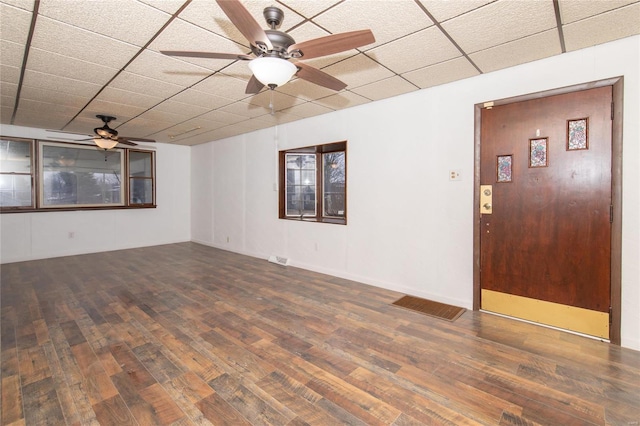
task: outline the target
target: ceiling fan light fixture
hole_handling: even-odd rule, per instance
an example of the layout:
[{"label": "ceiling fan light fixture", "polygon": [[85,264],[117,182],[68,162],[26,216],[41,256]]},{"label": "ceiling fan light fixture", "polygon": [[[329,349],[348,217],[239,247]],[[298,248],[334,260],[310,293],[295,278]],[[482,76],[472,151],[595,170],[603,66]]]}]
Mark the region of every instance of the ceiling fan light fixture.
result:
[{"label": "ceiling fan light fixture", "polygon": [[117,145],[118,141],[116,140],[101,138],[94,138],[93,140],[96,145],[101,148],[106,150],[114,148]]},{"label": "ceiling fan light fixture", "polygon": [[285,59],[272,57],[260,57],[250,61],[248,65],[255,77],[263,84],[269,87],[276,86],[282,86],[290,80],[297,71],[297,67],[292,63]]}]

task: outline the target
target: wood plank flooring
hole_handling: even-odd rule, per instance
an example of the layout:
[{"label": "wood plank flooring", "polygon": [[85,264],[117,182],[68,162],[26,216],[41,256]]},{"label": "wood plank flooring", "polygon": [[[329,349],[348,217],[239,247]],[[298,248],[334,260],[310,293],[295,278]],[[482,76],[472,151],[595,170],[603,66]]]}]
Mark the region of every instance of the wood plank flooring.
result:
[{"label": "wood plank flooring", "polygon": [[429,424],[464,425],[638,425],[640,421],[640,353],[605,343],[470,310],[451,323],[390,305],[403,294],[190,243],[161,246],[1,265],[1,424],[6,425],[193,425],[406,425]]}]

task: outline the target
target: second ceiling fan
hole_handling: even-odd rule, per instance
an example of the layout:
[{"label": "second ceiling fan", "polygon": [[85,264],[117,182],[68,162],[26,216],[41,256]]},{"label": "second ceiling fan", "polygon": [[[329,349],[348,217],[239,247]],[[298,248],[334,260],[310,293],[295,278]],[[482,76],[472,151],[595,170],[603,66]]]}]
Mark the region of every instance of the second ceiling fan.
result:
[{"label": "second ceiling fan", "polygon": [[242,60],[249,60],[249,66],[253,74],[248,83],[245,93],[256,94],[266,86],[273,90],[289,81],[294,75],[315,84],[337,91],[344,89],[347,84],[319,69],[300,62],[292,63],[289,59],[311,59],[346,51],[376,42],[371,30],[362,30],[330,35],[298,43],[287,33],[277,30],[284,18],[283,10],[273,6],[265,8],[263,13],[270,29],[264,30],[239,0],[215,0],[230,20],[250,43],[255,58],[248,55],[224,53],[192,51],[159,51],[168,56]]}]

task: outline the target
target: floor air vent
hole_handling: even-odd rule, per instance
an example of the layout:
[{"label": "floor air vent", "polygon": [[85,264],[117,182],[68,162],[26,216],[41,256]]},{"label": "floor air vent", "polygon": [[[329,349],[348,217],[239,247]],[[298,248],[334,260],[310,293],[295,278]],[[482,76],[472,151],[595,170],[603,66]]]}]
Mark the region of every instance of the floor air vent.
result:
[{"label": "floor air vent", "polygon": [[268,260],[270,262],[275,263],[282,266],[287,266],[291,263],[290,262],[289,258],[273,255],[271,255]]}]

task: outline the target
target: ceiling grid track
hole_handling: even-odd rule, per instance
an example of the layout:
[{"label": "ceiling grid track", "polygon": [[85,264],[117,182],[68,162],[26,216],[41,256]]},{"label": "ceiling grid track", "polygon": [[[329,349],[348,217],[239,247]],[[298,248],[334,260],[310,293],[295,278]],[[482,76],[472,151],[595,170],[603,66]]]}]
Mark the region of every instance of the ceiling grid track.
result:
[{"label": "ceiling grid track", "polygon": [[556,23],[561,50],[562,53],[566,53],[565,39],[564,35],[560,9],[559,2],[558,0],[553,0],[554,11],[556,19]]},{"label": "ceiling grid track", "polygon": [[17,87],[17,91],[13,109],[12,116],[10,123],[14,124],[20,101],[20,97],[28,60],[32,41],[38,14],[40,4],[40,0],[36,0],[34,3],[34,8],[32,12],[32,17],[31,21],[28,35],[24,51],[22,64],[18,83]]}]

